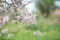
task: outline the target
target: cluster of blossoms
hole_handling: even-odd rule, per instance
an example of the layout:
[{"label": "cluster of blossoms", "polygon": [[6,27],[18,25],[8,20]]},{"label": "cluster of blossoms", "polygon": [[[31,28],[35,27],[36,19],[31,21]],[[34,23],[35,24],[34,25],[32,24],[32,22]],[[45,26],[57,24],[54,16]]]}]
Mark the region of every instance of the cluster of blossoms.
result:
[{"label": "cluster of blossoms", "polygon": [[36,20],[36,15],[28,14],[27,16],[27,14],[22,18],[22,22],[24,22],[30,24],[30,25],[35,24]]},{"label": "cluster of blossoms", "polygon": [[41,32],[38,30],[33,33],[35,37],[36,36],[42,36],[46,35],[46,32]]},{"label": "cluster of blossoms", "polygon": [[31,24],[29,25],[34,25],[36,22],[36,16],[38,15],[35,15],[31,13],[31,14],[23,12],[19,14],[21,15],[20,16],[16,16],[15,18],[16,19],[12,21],[12,23],[16,23],[18,20],[24,23]]},{"label": "cluster of blossoms", "polygon": [[9,33],[8,30],[9,29],[2,29],[0,32],[0,37],[5,36],[5,35],[9,38],[13,37],[15,35],[13,33]]},{"label": "cluster of blossoms", "polygon": [[6,16],[0,18],[0,27],[2,27],[2,25],[7,24],[10,18],[8,15],[4,15]]}]

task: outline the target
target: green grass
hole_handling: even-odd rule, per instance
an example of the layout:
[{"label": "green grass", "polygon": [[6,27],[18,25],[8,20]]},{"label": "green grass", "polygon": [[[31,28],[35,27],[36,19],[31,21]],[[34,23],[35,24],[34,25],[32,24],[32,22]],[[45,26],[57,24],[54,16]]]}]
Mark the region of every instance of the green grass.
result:
[{"label": "green grass", "polygon": [[[38,20],[37,23],[34,25],[33,26],[30,26],[29,25],[21,22],[18,22],[17,26],[16,24],[9,23],[9,24],[4,26],[4,28],[6,28],[10,30],[10,32],[12,32],[15,33],[15,36],[13,38],[9,39],[8,38],[6,40],[60,40],[60,23],[54,21],[52,21],[48,19],[42,19],[42,20]],[[47,34],[43,36],[34,36],[33,33],[35,30],[40,30],[41,32],[46,32]],[[16,33],[15,33],[16,32]]]}]

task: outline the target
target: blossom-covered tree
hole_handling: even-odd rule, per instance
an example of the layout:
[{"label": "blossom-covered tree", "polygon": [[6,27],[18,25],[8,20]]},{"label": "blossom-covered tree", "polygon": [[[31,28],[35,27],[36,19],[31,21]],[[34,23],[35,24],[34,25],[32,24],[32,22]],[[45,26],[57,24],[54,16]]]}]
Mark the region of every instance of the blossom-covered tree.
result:
[{"label": "blossom-covered tree", "polygon": [[[32,2],[33,0],[29,1],[29,2],[27,2],[26,4],[22,3],[23,2],[23,0],[10,0],[11,2],[9,3],[6,0],[0,0],[0,14],[3,15],[2,18],[0,18],[0,37],[4,37],[5,36],[9,37],[10,38],[13,37],[14,35],[13,33],[10,33],[8,29],[3,29],[3,25],[5,25],[9,20],[12,19],[11,21],[12,21],[12,23],[17,23],[17,21],[20,21],[24,23],[27,23],[31,25],[35,24],[35,21],[36,21],[36,15],[32,14],[31,13],[29,14],[29,13],[25,7],[27,5]],[[0,17],[1,17],[1,16]]]}]

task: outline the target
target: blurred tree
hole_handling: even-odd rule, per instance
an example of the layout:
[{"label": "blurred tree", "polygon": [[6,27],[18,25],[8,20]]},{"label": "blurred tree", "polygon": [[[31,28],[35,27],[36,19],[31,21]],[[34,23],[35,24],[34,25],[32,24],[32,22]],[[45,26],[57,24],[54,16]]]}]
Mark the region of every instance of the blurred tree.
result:
[{"label": "blurred tree", "polygon": [[38,8],[41,12],[43,16],[46,12],[46,16],[47,18],[50,14],[50,11],[53,11],[55,9],[54,0],[39,0],[37,1],[36,2],[36,8]]}]

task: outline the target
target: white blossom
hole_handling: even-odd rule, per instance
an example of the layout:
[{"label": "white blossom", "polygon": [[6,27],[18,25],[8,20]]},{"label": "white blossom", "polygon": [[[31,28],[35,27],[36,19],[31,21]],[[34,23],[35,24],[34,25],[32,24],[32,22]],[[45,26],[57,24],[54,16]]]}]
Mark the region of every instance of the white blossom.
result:
[{"label": "white blossom", "polygon": [[8,29],[3,29],[5,30],[2,30],[3,35],[4,33],[8,33]]},{"label": "white blossom", "polygon": [[10,19],[8,15],[7,15],[3,17],[3,24],[4,24],[10,20],[8,19]]},{"label": "white blossom", "polygon": [[9,21],[9,16],[7,15],[3,18],[4,20],[5,21]]},{"label": "white blossom", "polygon": [[42,36],[46,35],[46,32],[41,32],[38,30],[34,32],[34,36]]},{"label": "white blossom", "polygon": [[35,35],[33,36],[38,36],[40,33],[38,30],[33,33]]},{"label": "white blossom", "polygon": [[12,34],[8,34],[8,37],[13,37],[15,35],[11,33]]}]

